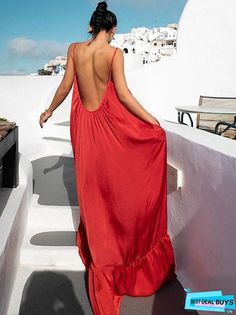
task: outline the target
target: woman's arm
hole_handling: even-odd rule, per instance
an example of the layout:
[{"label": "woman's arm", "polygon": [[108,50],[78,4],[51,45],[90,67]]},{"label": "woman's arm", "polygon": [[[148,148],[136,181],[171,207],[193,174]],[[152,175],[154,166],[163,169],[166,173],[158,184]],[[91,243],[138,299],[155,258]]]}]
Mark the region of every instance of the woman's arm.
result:
[{"label": "woman's arm", "polygon": [[152,123],[160,125],[158,121],[150,113],[146,111],[133,95],[131,93],[128,88],[124,72],[124,58],[122,50],[118,47],[116,54],[116,58],[114,58],[113,65],[113,69],[112,74],[117,94],[121,102],[133,113],[138,116],[142,119]]},{"label": "woman's arm", "polygon": [[73,84],[74,74],[73,53],[72,55],[73,49],[73,47],[74,43],[73,43],[69,45],[67,52],[67,58],[66,69],[62,80],[54,95],[54,96],[50,105],[45,111],[45,112],[40,115],[40,121],[39,121],[41,128],[43,127],[43,123],[47,121],[48,118],[52,116],[53,111],[62,103],[69,93]]}]

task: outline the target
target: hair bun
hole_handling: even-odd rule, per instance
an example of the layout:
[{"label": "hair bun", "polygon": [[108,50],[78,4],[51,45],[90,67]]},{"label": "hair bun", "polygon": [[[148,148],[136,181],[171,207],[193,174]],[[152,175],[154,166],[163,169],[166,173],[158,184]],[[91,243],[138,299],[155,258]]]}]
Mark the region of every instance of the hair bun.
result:
[{"label": "hair bun", "polygon": [[103,2],[100,2],[97,4],[96,11],[98,11],[102,13],[102,12],[106,11],[107,7],[107,3],[105,1],[101,1]]}]

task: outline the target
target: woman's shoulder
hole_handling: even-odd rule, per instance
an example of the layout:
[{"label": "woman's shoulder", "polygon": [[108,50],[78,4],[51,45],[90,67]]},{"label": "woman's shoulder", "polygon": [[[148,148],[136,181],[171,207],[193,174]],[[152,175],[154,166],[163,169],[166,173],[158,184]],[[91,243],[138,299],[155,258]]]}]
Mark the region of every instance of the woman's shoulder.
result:
[{"label": "woman's shoulder", "polygon": [[114,54],[114,53],[118,54],[122,54],[123,56],[123,53],[121,49],[118,47],[109,45],[106,47],[109,54],[110,53]]},{"label": "woman's shoulder", "polygon": [[82,42],[73,42],[69,43],[69,45],[67,46],[71,47],[77,45],[85,44],[86,43],[90,41],[82,41],[84,42],[80,41]]},{"label": "woman's shoulder", "polygon": [[117,50],[116,53],[123,55],[123,52],[121,48],[117,47],[114,48]]},{"label": "woman's shoulder", "polygon": [[68,47],[72,47],[78,45],[83,45],[89,43],[90,40],[86,40],[88,41],[82,41],[78,42],[80,41],[74,42],[72,42],[68,44]]},{"label": "woman's shoulder", "polygon": [[[107,45],[101,48],[99,48],[97,52],[102,54],[103,56],[104,54],[107,55],[109,59],[111,54],[117,53],[115,54],[119,55],[123,57],[123,52],[121,48],[114,46],[109,45],[111,44],[107,44]],[[70,43],[68,49],[73,52],[76,47],[79,48],[76,50],[80,50],[80,47],[83,51],[85,47],[87,50],[87,45],[90,41],[91,43],[91,39],[84,41],[72,42]]]}]

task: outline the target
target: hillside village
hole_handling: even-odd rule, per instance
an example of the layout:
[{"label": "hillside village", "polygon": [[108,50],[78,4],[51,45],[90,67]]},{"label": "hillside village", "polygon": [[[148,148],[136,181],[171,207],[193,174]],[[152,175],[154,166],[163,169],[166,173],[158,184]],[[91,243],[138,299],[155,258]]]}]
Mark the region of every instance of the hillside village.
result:
[{"label": "hillside village", "polygon": [[[114,38],[111,43],[111,47],[112,46],[118,47],[123,50],[125,58],[126,67],[127,71],[153,62],[156,62],[165,57],[171,56],[176,53],[176,42],[177,36],[178,24],[174,23],[173,24],[169,24],[165,27],[155,27],[151,29],[144,27],[132,28],[130,33],[120,34],[115,34]],[[57,56],[44,65],[43,69],[38,70],[37,75],[63,75],[65,71],[66,65],[66,56]]]}]

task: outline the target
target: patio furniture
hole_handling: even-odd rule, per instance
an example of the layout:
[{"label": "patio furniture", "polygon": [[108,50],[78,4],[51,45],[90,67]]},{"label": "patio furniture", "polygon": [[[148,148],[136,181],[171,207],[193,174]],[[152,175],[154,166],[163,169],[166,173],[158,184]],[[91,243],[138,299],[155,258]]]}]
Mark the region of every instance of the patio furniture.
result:
[{"label": "patio furniture", "polygon": [[19,183],[19,163],[18,140],[18,126],[15,126],[14,129],[10,129],[10,130],[6,136],[0,141],[0,187],[4,187],[13,188],[17,187]]},{"label": "patio furniture", "polygon": [[178,122],[182,124],[189,125],[184,122],[184,115],[187,115],[190,121],[191,127],[195,126],[194,125],[193,120],[190,114],[197,114],[196,124],[196,128],[215,133],[216,134],[229,136],[235,138],[236,136],[236,98],[230,97],[220,97],[202,96],[201,94],[199,101],[199,106],[178,106],[174,108],[178,111]]}]

